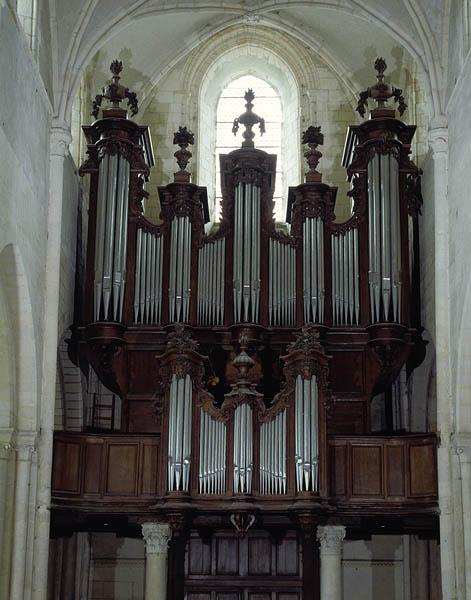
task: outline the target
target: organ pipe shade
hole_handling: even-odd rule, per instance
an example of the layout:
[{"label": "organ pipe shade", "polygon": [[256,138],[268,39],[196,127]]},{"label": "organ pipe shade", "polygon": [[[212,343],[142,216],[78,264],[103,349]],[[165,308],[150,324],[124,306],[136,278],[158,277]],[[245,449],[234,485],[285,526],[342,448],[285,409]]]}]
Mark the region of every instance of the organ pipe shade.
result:
[{"label": "organ pipe shade", "polygon": [[191,433],[192,411],[192,382],[189,375],[179,378],[174,374],[171,379],[169,407],[168,446],[168,491],[188,491],[191,460]]},{"label": "organ pipe shade", "polygon": [[234,276],[233,283],[234,305],[234,322],[258,322],[259,318],[260,290],[260,187],[250,183],[241,183],[235,187],[234,216],[234,241],[233,264]]},{"label": "organ pipe shade", "polygon": [[303,277],[304,285],[303,293],[304,319],[306,323],[311,322],[324,323],[324,305],[325,297],[324,274],[324,252],[323,221],[318,217],[315,218],[306,218],[303,224]]},{"label": "organ pipe shade", "polygon": [[95,253],[94,298],[94,316],[96,321],[100,320],[121,321],[123,308],[125,285],[127,249],[128,197],[130,170],[129,162],[118,154],[114,155],[104,154],[99,165],[99,175],[97,199],[97,209]]},{"label": "organ pipe shade", "polygon": [[222,325],[224,321],[224,283],[225,279],[224,275],[225,261],[225,239],[223,238],[212,242],[207,242],[199,249],[198,260],[198,312],[197,310],[198,322],[201,325]]},{"label": "organ pipe shade", "polygon": [[251,407],[247,404],[243,404],[236,407],[234,414],[234,440],[233,442],[234,493],[251,493],[252,487],[253,463],[253,434],[252,411]]},{"label": "organ pipe shade", "polygon": [[373,322],[390,321],[401,322],[401,240],[399,190],[399,169],[397,159],[391,154],[381,155],[375,154],[368,164],[368,205],[369,227],[369,285],[371,318]]},{"label": "organ pipe shade", "polygon": [[199,467],[199,491],[203,494],[221,494],[226,492],[226,424],[215,420],[211,417],[202,409],[200,409],[200,444]]},{"label": "organ pipe shade", "polygon": [[318,492],[319,466],[318,413],[318,389],[315,375],[309,379],[305,379],[299,374],[296,379],[295,390],[295,454],[296,488],[298,492],[305,491]]},{"label": "organ pipe shade", "polygon": [[284,410],[272,420],[266,423],[262,423],[260,427],[260,492],[263,494],[282,494],[286,493],[287,472],[287,452],[286,447],[287,429],[286,410]]},{"label": "organ pipe shade", "polygon": [[188,216],[174,218],[171,223],[171,242],[170,265],[169,300],[170,322],[188,322],[190,301],[191,259],[191,233],[192,228],[190,220]]},{"label": "organ pipe shade", "polygon": [[162,276],[163,254],[163,238],[151,232],[146,232],[139,228],[137,231],[136,248],[135,278],[134,297],[134,319],[136,323],[160,323],[161,319],[162,299]]}]

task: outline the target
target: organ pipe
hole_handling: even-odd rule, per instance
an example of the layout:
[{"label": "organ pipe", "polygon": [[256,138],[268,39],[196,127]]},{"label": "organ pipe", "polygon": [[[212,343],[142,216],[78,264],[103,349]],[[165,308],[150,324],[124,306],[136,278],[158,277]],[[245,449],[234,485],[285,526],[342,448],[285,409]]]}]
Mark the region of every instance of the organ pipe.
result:
[{"label": "organ pipe", "polygon": [[253,459],[253,437],[252,408],[247,404],[242,404],[236,407],[234,414],[234,434],[233,449],[234,489],[234,493],[251,493],[252,487]]},{"label": "organ pipe", "polygon": [[202,409],[200,409],[200,443],[199,466],[199,491],[203,494],[221,494],[226,492],[226,424],[215,420]]},{"label": "organ pipe", "polygon": [[233,266],[234,276],[233,285],[235,322],[258,322],[259,318],[260,288],[260,188],[254,184],[241,182],[235,187],[234,228],[234,251]]},{"label": "organ pipe", "polygon": [[140,227],[137,231],[136,250],[135,276],[134,299],[134,319],[136,323],[160,323],[161,319],[162,299],[163,238],[151,232],[145,232]]},{"label": "organ pipe", "polygon": [[305,379],[299,374],[296,379],[295,392],[295,451],[296,485],[297,491],[303,491],[318,492],[318,463],[319,459],[318,436],[318,391],[316,377],[312,375],[311,379]]},{"label": "organ pipe", "polygon": [[305,219],[303,226],[303,277],[304,285],[303,294],[304,316],[305,322],[313,322],[324,323],[324,300],[325,296],[324,275],[324,249],[323,222],[319,217],[313,218],[310,217]]},{"label": "organ pipe", "polygon": [[392,154],[380,155],[376,154],[368,163],[368,204],[369,226],[369,282],[371,313],[372,322],[389,321],[401,322],[401,255],[400,212],[398,179],[399,175],[397,159]]},{"label": "organ pipe", "polygon": [[261,424],[260,429],[260,492],[263,494],[286,494],[287,469],[286,460],[287,457],[286,444],[287,433],[286,428],[286,409],[271,421]]},{"label": "organ pipe", "polygon": [[359,324],[360,302],[359,290],[358,235],[358,228],[352,228],[331,236],[332,266],[332,295],[333,321],[334,325],[355,325]]},{"label": "organ pipe", "polygon": [[95,320],[122,321],[126,272],[128,209],[128,195],[130,171],[130,166],[128,160],[118,154],[114,155],[105,154],[100,162],[97,201],[98,207],[97,211],[95,261],[94,292],[94,312]]},{"label": "organ pipe", "polygon": [[171,223],[171,237],[170,270],[169,298],[170,322],[188,322],[189,315],[190,293],[190,284],[191,244],[191,223],[188,216],[174,218]]},{"label": "organ pipe", "polygon": [[296,253],[295,248],[288,244],[283,243],[278,240],[270,238],[269,253],[269,317],[271,325],[286,326],[293,326],[295,321],[296,281]]},{"label": "organ pipe", "polygon": [[192,381],[189,375],[179,378],[173,374],[170,387],[169,420],[168,459],[168,491],[188,491],[191,459],[191,427],[192,405]]},{"label": "organ pipe", "polygon": [[224,274],[225,258],[225,238],[212,241],[208,241],[199,249],[198,262],[198,323],[201,325],[222,325],[224,320],[224,284],[225,278]]}]

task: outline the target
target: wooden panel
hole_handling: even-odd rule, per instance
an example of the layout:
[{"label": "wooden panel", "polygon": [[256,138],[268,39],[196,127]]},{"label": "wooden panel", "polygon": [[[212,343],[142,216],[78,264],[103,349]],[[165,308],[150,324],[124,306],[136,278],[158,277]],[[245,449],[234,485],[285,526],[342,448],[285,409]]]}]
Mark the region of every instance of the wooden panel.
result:
[{"label": "wooden panel", "polygon": [[352,496],[378,496],[382,494],[382,450],[381,446],[364,445],[366,446],[352,446]]},{"label": "wooden panel", "polygon": [[252,592],[248,594],[249,600],[272,600],[272,594],[268,592],[262,593],[256,592]]},{"label": "wooden panel", "polygon": [[346,496],[347,492],[346,484],[347,480],[346,467],[347,469],[347,447],[345,446],[331,446],[331,461],[330,465],[331,469],[331,494],[335,496]]},{"label": "wooden panel", "polygon": [[80,494],[80,467],[81,447],[81,443],[57,441],[54,446],[54,466],[52,487],[54,489],[69,493]]},{"label": "wooden panel", "polygon": [[188,571],[190,575],[209,575],[211,571],[211,548],[210,543],[203,543],[202,539],[199,537],[191,537],[188,549],[189,558],[188,559]]},{"label": "wooden panel", "polygon": [[434,446],[430,445],[416,445],[410,444],[410,494],[414,497],[428,496],[436,493],[436,476],[435,453]]},{"label": "wooden panel", "polygon": [[279,600],[300,600],[300,594],[296,593],[285,593],[283,592],[276,595],[276,599]]},{"label": "wooden panel", "polygon": [[385,447],[386,457],[386,462],[387,490],[386,492],[387,496],[405,496],[405,472],[404,449],[403,445],[388,445]]},{"label": "wooden panel", "polygon": [[252,538],[248,538],[248,573],[251,575],[271,575],[271,540],[268,538]]},{"label": "wooden panel", "polygon": [[136,479],[138,463],[138,444],[116,444],[108,443],[108,455],[107,476],[105,493],[109,494],[126,495],[137,495],[136,483]]},{"label": "wooden panel", "polygon": [[95,443],[92,439],[91,442],[85,444],[85,464],[84,483],[83,490],[85,494],[98,494],[101,490],[101,478],[103,466],[103,442]]},{"label": "wooden panel", "polygon": [[239,560],[239,556],[238,539],[234,538],[226,538],[222,537],[216,539],[216,575],[234,575],[238,574]]},{"label": "wooden panel", "polygon": [[298,545],[296,539],[283,539],[276,547],[277,562],[276,567],[277,575],[289,575],[291,576],[299,574],[298,551]]},{"label": "wooden panel", "polygon": [[143,444],[142,449],[142,470],[141,493],[145,495],[154,495],[157,490],[158,460],[159,446],[158,444]]},{"label": "wooden panel", "polygon": [[208,591],[208,593],[193,592],[188,592],[187,596],[186,594],[186,599],[189,600],[209,600],[211,599],[211,595]]},{"label": "wooden panel", "polygon": [[217,592],[216,595],[216,600],[242,600],[242,596],[241,593],[237,592],[228,592],[224,591],[226,592]]},{"label": "wooden panel", "polygon": [[363,351],[333,351],[329,367],[330,375],[329,379],[331,383],[333,394],[363,395],[364,391],[364,358]]}]

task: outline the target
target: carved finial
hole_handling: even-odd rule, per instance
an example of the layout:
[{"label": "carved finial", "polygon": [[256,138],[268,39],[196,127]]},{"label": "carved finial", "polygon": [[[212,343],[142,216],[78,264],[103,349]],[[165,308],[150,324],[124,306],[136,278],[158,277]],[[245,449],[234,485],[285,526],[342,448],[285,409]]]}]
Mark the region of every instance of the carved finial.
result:
[{"label": "carved finial", "polygon": [[232,131],[235,136],[238,131],[240,123],[245,126],[245,130],[242,135],[244,139],[242,143],[242,148],[254,148],[254,144],[253,139],[255,135],[252,130],[254,125],[259,124],[261,136],[265,133],[265,120],[252,111],[253,106],[252,101],[254,100],[255,96],[252,89],[248,89],[244,97],[246,101],[246,109],[245,113],[241,114],[238,118],[234,119]]},{"label": "carved finial", "polygon": [[304,154],[310,170],[305,174],[305,180],[307,183],[316,182],[322,182],[322,176],[316,169],[322,154],[317,148],[318,145],[323,145],[324,140],[324,136],[321,132],[321,126],[315,127],[310,125],[307,130],[302,135],[302,144],[308,144],[309,148]]},{"label": "carved finial", "polygon": [[180,171],[174,174],[174,182],[190,182],[191,177],[189,172],[185,170],[192,155],[192,153],[188,150],[188,146],[194,144],[194,134],[185,127],[179,126],[179,130],[174,133],[173,143],[180,146],[180,150],[176,151],[174,155],[180,168]]},{"label": "carved finial", "polygon": [[322,347],[319,341],[319,332],[314,324],[308,324],[303,326],[300,332],[296,334],[296,338],[294,342],[290,343],[287,347],[288,354],[299,350],[305,353],[313,351],[322,351]]},{"label": "carved finial", "polygon": [[374,67],[377,72],[377,83],[370,87],[360,93],[358,103],[356,110],[364,118],[369,97],[377,102],[377,107],[371,110],[371,118],[386,117],[395,117],[395,110],[384,104],[392,97],[398,104],[398,112],[401,117],[407,107],[404,97],[402,89],[396,88],[384,82],[384,73],[387,67],[386,61],[381,57],[375,60]]},{"label": "carved finial", "polygon": [[100,110],[103,99],[105,99],[112,103],[112,108],[103,111],[103,116],[126,117],[126,111],[120,108],[120,103],[127,98],[129,108],[132,116],[138,113],[138,101],[135,93],[119,83],[121,73],[123,68],[122,61],[114,60],[109,67],[112,74],[112,81],[107,86],[103,88],[102,93],[97,95],[93,102],[93,109],[91,115],[97,118]]},{"label": "carved finial", "polygon": [[167,344],[167,350],[175,350],[178,352],[182,352],[190,350],[195,351],[199,344],[191,336],[189,330],[185,329],[184,325],[180,323],[176,323],[174,327],[174,331],[168,335]]}]

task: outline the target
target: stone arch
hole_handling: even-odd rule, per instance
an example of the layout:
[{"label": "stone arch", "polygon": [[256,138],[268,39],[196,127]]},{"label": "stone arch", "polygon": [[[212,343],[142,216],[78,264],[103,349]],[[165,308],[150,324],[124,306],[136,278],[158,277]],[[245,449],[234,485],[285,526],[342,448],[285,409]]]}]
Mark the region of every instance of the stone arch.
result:
[{"label": "stone arch", "polygon": [[33,318],[31,301],[26,274],[21,256],[18,247],[13,244],[7,244],[0,253],[0,286],[5,296],[8,309],[9,320],[13,337],[12,346],[15,369],[14,386],[13,425],[18,431],[35,431],[37,427],[39,402],[38,397],[38,374],[41,368],[38,363],[36,346],[37,340]]}]

